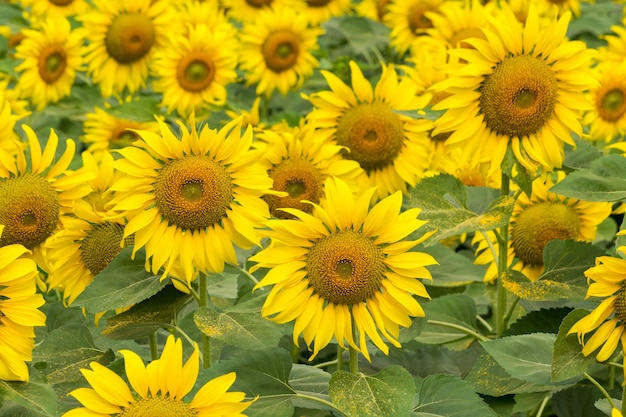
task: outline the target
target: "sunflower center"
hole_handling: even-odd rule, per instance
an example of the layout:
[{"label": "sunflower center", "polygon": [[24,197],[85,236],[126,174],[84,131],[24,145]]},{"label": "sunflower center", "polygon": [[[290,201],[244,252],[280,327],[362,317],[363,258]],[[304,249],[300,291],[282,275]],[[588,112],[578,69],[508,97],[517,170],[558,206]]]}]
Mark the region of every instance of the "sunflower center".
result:
[{"label": "sunflower center", "polygon": [[57,6],[66,6],[72,3],[74,1],[72,0],[47,0],[51,3]]},{"label": "sunflower center", "polygon": [[524,264],[532,266],[543,266],[543,250],[548,242],[554,239],[574,239],[578,237],[580,229],[580,223],[579,216],[571,206],[560,203],[546,201],[531,206],[522,211],[515,222],[512,234],[512,244],[515,254]]},{"label": "sunflower center", "polygon": [[273,180],[273,189],[279,191],[285,191],[289,196],[281,197],[270,195],[263,196],[266,202],[267,202],[271,213],[274,217],[291,219],[294,216],[277,209],[284,208],[292,208],[311,213],[312,205],[301,202],[304,200],[318,203],[322,194],[322,185],[323,179],[321,173],[310,161],[299,158],[287,159],[283,161],[268,173]]},{"label": "sunflower center", "polygon": [[45,48],[39,56],[38,67],[39,74],[43,81],[49,84],[51,84],[58,80],[64,73],[67,65],[67,56],[65,51],[60,45],[52,45]]},{"label": "sunflower center", "polygon": [[624,91],[622,88],[611,88],[611,90],[599,92],[599,101],[598,112],[600,117],[605,120],[611,122],[616,122],[623,116],[626,111],[626,103]]},{"label": "sunflower center", "polygon": [[421,2],[409,9],[408,15],[408,21],[410,29],[413,33],[417,33],[424,29],[432,28],[433,26],[432,21],[426,16],[426,12],[434,11],[431,8]]},{"label": "sunflower center", "polygon": [[259,8],[270,5],[271,4],[273,0],[245,0],[248,5],[255,8]]},{"label": "sunflower center", "polygon": [[[123,238],[124,227],[118,223],[106,222],[105,223],[96,225],[92,230],[88,231],[85,239],[81,242],[80,249],[81,258],[83,262],[94,276],[99,274],[113,259],[122,249],[120,243]],[[126,238],[125,246],[132,244],[133,238]]]},{"label": "sunflower center", "polygon": [[622,286],[616,293],[615,308],[615,315],[622,323],[626,323],[626,286]]},{"label": "sunflower center", "polygon": [[183,401],[160,397],[155,397],[151,398],[142,398],[132,403],[119,414],[119,417],[169,417],[173,416],[182,417],[194,417],[198,415],[198,411],[193,409]]},{"label": "sunflower center", "polygon": [[340,304],[353,304],[367,301],[380,289],[381,283],[385,276],[384,256],[380,248],[374,244],[371,240],[352,230],[338,231],[317,241],[308,254],[306,267],[311,285],[319,296],[331,303]]},{"label": "sunflower center", "polygon": [[262,51],[267,67],[276,72],[281,72],[289,69],[296,64],[300,52],[299,38],[292,31],[278,31],[269,35],[263,46]]},{"label": "sunflower center", "polygon": [[178,65],[177,72],[177,79],[180,86],[185,90],[192,92],[196,92],[204,90],[210,85],[214,78],[215,74],[215,65],[210,56],[203,52],[195,51],[185,56]]},{"label": "sunflower center", "polygon": [[185,158],[172,161],[163,167],[157,178],[155,190],[155,202],[162,216],[172,224],[184,229],[191,230],[204,229],[219,222],[227,213],[233,198],[233,188],[231,179],[223,165],[205,156],[189,156]]},{"label": "sunflower center", "polygon": [[400,152],[404,139],[404,128],[401,120],[388,106],[382,103],[375,102],[373,103],[363,103],[347,110],[338,122],[337,131],[337,143],[348,148],[343,156],[357,161],[363,169],[368,170],[381,169],[392,163]]},{"label": "sunflower center", "polygon": [[31,174],[24,174],[23,176],[0,179],[0,224],[4,224],[5,228],[0,240],[0,246],[12,244],[21,244],[27,248],[32,249],[46,240],[56,228],[59,217],[59,198],[56,192],[44,178]]},{"label": "sunflower center", "polygon": [[310,7],[323,7],[330,3],[332,1],[330,0],[306,0],[307,5]]},{"label": "sunflower center", "polygon": [[479,100],[481,110],[488,128],[500,135],[520,137],[535,134],[541,129],[552,115],[556,101],[558,89],[556,77],[551,69],[543,60],[527,55],[519,55],[513,57],[509,57],[498,64],[490,75],[486,76],[481,88],[481,94]]},{"label": "sunflower center", "polygon": [[149,17],[139,13],[122,13],[115,17],[108,30],[105,42],[108,54],[121,64],[129,64],[142,58],[149,52],[155,41],[155,32],[152,22]]}]

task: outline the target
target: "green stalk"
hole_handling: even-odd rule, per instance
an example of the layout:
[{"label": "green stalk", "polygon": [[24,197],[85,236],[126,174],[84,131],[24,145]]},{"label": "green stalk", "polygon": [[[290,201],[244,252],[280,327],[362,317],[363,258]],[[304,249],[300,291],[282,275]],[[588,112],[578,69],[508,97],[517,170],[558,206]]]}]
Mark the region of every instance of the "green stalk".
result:
[{"label": "green stalk", "polygon": [[151,357],[152,360],[157,360],[159,356],[158,351],[156,332],[153,332],[149,337],[149,341]]},{"label": "green stalk", "polygon": [[[198,303],[200,308],[208,306],[208,282],[206,273],[200,272],[198,276],[198,291],[199,299]],[[203,362],[203,368],[205,369],[210,368],[211,364],[210,353],[210,338],[206,334],[202,333],[201,338],[201,343]]]},{"label": "green stalk", "polygon": [[[356,375],[358,374],[358,352],[349,344],[349,369],[351,374]],[[352,333],[353,337],[356,336],[356,324],[354,319],[351,315],[352,325]]]},{"label": "green stalk", "polygon": [[[507,292],[503,285],[503,277],[508,273],[508,246],[509,222],[500,228],[499,245],[498,270],[497,282],[496,315],[496,338],[502,337],[506,325],[505,318],[507,307]],[[510,179],[503,169],[501,177],[501,196],[508,196],[510,193]]]}]

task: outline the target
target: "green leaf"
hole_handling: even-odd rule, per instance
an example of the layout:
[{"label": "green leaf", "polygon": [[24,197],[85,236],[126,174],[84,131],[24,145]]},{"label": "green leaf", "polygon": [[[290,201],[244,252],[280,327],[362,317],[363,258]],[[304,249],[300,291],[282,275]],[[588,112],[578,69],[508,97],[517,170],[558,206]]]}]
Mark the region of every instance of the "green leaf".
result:
[{"label": "green leaf", "polygon": [[573,151],[570,145],[565,145],[565,157],[563,162],[563,166],[572,169],[581,169],[588,168],[592,162],[603,155],[599,149],[588,141],[583,139],[575,139],[576,149]]},{"label": "green leaf", "polygon": [[447,174],[442,174],[422,179],[410,192],[409,205],[421,208],[420,218],[428,221],[427,227],[438,231],[425,242],[431,245],[445,238],[481,230],[493,230],[508,223],[514,204],[513,198],[508,196],[499,197],[488,205],[483,213],[477,214],[466,208],[466,201],[467,197],[464,185],[456,178]]},{"label": "green leaf", "polygon": [[12,402],[26,410],[21,410],[20,414],[14,412],[10,415],[22,415],[28,417],[56,417],[57,405],[57,397],[51,385],[40,380],[35,373],[31,370],[31,377],[29,382],[12,382],[0,380],[0,404],[4,405],[5,402]]},{"label": "green leaf", "polygon": [[582,309],[578,309],[571,312],[564,318],[559,330],[554,346],[551,373],[551,377],[554,382],[558,382],[575,378],[580,378],[583,372],[592,372],[603,366],[596,362],[594,354],[587,357],[583,356],[582,351],[582,347],[579,342],[576,334],[567,335],[569,331],[574,324],[582,318],[589,314],[589,311]]},{"label": "green leaf", "polygon": [[553,352],[553,346],[556,339],[556,335],[543,333],[527,334],[504,337],[499,339],[480,342],[483,347],[509,375],[513,377],[538,384],[551,384],[551,372]]},{"label": "green leaf", "polygon": [[477,416],[486,417],[496,417],[497,415],[481,398],[473,389],[470,384],[454,376],[442,374],[435,374],[419,380],[416,384],[416,393],[413,410],[411,415],[414,417],[434,417],[438,416],[445,417],[451,416],[460,417],[473,417]]},{"label": "green leaf", "polygon": [[331,400],[345,413],[351,417],[398,417],[409,416],[412,404],[412,400],[415,390],[415,385],[411,374],[400,366],[389,366],[373,376],[368,376],[361,374],[355,375],[345,371],[336,371],[331,378],[329,388]]},{"label": "green leaf", "polygon": [[311,398],[317,398],[330,403],[330,398],[328,390],[331,375],[323,370],[311,366],[299,364],[294,364],[291,370],[288,383],[296,391],[297,395],[292,402],[295,407],[326,410],[331,410],[333,409],[316,401]]},{"label": "green leaf", "polygon": [[608,155],[600,158],[592,162],[589,169],[581,170],[570,173],[562,180],[554,186],[548,191],[568,197],[593,202],[611,202],[626,199],[626,158],[621,155]]},{"label": "green leaf", "polygon": [[128,310],[112,317],[108,318],[106,327],[102,330],[102,334],[111,339],[122,340],[126,339],[131,340],[149,336],[162,327],[169,324],[173,321],[184,302],[190,298],[189,295],[179,291],[172,285],[168,285],[159,292],[151,297],[135,305]]},{"label": "green leaf", "polygon": [[449,294],[424,303],[423,307],[428,321],[422,332],[415,339],[417,342],[428,344],[448,344],[450,348],[464,348],[470,345],[475,339],[463,331],[437,324],[432,324],[432,320],[449,323],[467,328],[478,333],[476,322],[476,308],[474,300],[469,296],[465,294]]},{"label": "green leaf", "polygon": [[502,171],[529,197],[532,193],[532,185],[534,174],[530,172],[522,165],[518,162],[509,143],[503,160],[501,164]]},{"label": "green leaf", "polygon": [[95,346],[89,329],[81,324],[74,323],[59,328],[47,334],[40,344],[33,350],[33,364],[45,374],[48,382],[54,384],[77,381],[81,381],[83,377],[79,370],[83,368],[87,368],[90,363],[95,361],[103,365],[110,363],[115,357],[114,353],[109,350],[104,351]]},{"label": "green leaf", "polygon": [[195,310],[194,317],[194,321],[197,327],[206,335],[232,345],[247,348],[253,348],[277,346],[280,339],[283,334],[283,330],[281,326],[273,322],[262,317],[259,311],[248,312],[226,311],[220,313],[206,307]]},{"label": "green leaf", "polygon": [[159,276],[155,276],[145,270],[145,251],[136,252],[135,260],[131,259],[132,247],[122,249],[122,250],[101,273],[97,275],[94,279],[76,299],[72,305],[85,307],[88,312],[96,313],[134,305],[154,295],[167,285],[170,280],[161,280]]},{"label": "green leaf", "polygon": [[572,309],[568,307],[562,307],[560,308],[556,308],[542,309],[530,312],[511,324],[504,334],[506,336],[536,333],[552,333],[556,334],[559,332],[559,328],[563,319]]},{"label": "green leaf", "polygon": [[465,285],[474,282],[482,282],[486,268],[486,266],[474,264],[469,258],[458,253],[442,245],[438,244],[427,247],[420,247],[420,252],[424,252],[430,254],[438,261],[439,265],[427,267],[431,273],[433,280],[427,282],[428,286],[445,287],[451,287]]},{"label": "green leaf", "polygon": [[594,387],[588,386],[576,386],[558,392],[554,394],[551,400],[551,406],[557,416],[562,417],[604,417],[606,414],[596,408],[594,404],[598,399],[603,398],[601,392]]}]

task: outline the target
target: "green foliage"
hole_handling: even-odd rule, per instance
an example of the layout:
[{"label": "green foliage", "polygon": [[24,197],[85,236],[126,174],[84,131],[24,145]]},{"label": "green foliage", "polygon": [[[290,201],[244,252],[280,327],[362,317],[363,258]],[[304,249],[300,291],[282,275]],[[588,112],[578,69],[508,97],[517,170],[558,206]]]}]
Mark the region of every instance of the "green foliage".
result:
[{"label": "green foliage", "polygon": [[584,169],[572,172],[565,178],[557,184],[552,187],[549,191],[568,197],[588,201],[600,202],[605,201],[617,201],[626,199],[626,157],[619,155],[607,155],[594,160],[590,165],[588,169]]}]

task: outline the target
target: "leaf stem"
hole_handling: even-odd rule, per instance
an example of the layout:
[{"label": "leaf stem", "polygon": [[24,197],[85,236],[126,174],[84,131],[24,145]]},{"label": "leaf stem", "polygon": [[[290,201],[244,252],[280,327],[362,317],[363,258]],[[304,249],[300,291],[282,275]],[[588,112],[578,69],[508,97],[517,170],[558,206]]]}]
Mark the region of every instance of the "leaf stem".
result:
[{"label": "leaf stem", "polygon": [[[581,374],[597,388],[600,390],[603,395],[608,401],[611,407],[611,408],[615,408],[615,406],[611,397],[601,384],[592,377],[586,372],[584,372]],[[622,408],[624,403],[623,401]]]},{"label": "leaf stem", "polygon": [[473,337],[478,340],[482,341],[486,341],[491,340],[485,336],[466,327],[462,326],[456,324],[443,321],[433,320],[428,320],[427,323],[444,327],[455,329],[463,332]]},{"label": "leaf stem", "polygon": [[231,266],[241,273],[246,277],[252,281],[255,285],[258,284],[259,281],[251,274],[244,268],[237,264],[232,264],[230,263],[227,265]]},{"label": "leaf stem", "polygon": [[[198,292],[199,298],[198,303],[200,308],[208,306],[208,291],[207,289],[208,285],[207,274],[204,272],[200,272],[198,276]],[[203,333],[201,335],[201,345],[203,361],[203,368],[205,369],[210,368],[211,364],[210,353],[210,337]]]},{"label": "leaf stem", "polygon": [[551,397],[551,394],[545,396],[541,403],[537,413],[536,415],[537,417],[541,417],[542,414],[548,402]]},{"label": "leaf stem", "polygon": [[507,327],[510,320],[512,316],[514,311],[518,304],[520,300],[520,296],[515,296],[504,317],[504,324],[505,328]]},{"label": "leaf stem", "polygon": [[316,402],[324,405],[330,408],[335,412],[342,416],[346,417],[350,417],[348,415],[338,408],[333,403],[328,401],[321,398],[306,394],[303,394],[299,392],[296,392],[295,395],[296,398],[304,399]]}]

